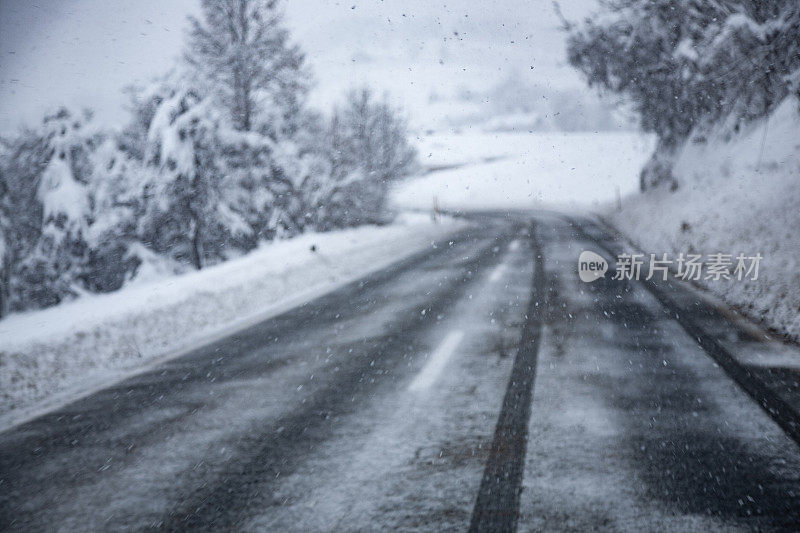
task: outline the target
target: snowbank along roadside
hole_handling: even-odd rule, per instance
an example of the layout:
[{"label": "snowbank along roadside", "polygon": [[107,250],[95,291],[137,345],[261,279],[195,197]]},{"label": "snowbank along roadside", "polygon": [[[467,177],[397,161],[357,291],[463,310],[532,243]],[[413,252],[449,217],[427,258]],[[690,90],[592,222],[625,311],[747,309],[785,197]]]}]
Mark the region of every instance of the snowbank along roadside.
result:
[{"label": "snowbank along roadside", "polygon": [[678,253],[753,255],[762,254],[758,280],[739,280],[701,281],[703,286],[743,313],[796,341],[800,340],[800,209],[800,101],[790,96],[771,115],[733,136],[714,131],[702,142],[687,142],[679,154],[673,172],[680,185],[675,192],[659,189],[629,196],[623,201],[621,210],[609,209],[605,214],[609,221],[647,253],[668,253],[676,257]]},{"label": "snowbank along roadside", "polygon": [[369,226],[327,233],[309,233],[289,240],[270,243],[243,257],[200,271],[131,286],[111,294],[86,296],[78,300],[40,311],[16,314],[0,322],[0,430],[96,390],[198,346],[303,303],[421,250],[465,225],[463,221],[445,218],[433,225],[429,216],[405,214],[394,224],[382,227]]}]

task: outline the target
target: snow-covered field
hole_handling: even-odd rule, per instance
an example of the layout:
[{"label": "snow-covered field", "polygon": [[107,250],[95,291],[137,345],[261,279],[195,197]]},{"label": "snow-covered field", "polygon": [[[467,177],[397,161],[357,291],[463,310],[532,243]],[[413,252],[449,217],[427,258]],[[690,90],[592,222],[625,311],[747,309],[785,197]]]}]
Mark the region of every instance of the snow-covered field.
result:
[{"label": "snow-covered field", "polygon": [[435,196],[443,209],[481,209],[485,208],[520,209],[548,206],[585,207],[613,200],[618,191],[622,196],[637,189],[639,171],[652,150],[652,138],[638,133],[624,132],[575,133],[555,132],[535,132],[531,133],[469,133],[462,135],[431,135],[418,139],[420,159],[432,171],[402,184],[395,193],[395,203],[404,208],[430,209]]},{"label": "snow-covered field", "polygon": [[681,185],[677,191],[655,190],[642,195],[635,194],[624,200],[622,210],[609,209],[608,218],[619,229],[628,235],[645,253],[717,253],[754,255],[758,252],[763,256],[758,281],[723,280],[704,283],[708,289],[748,315],[798,340],[800,333],[800,209],[800,103],[790,96],[769,118],[755,123],[734,137],[726,140],[721,134],[710,135],[706,144],[687,143],[680,154],[674,172]]},{"label": "snow-covered field", "polygon": [[[435,197],[443,209],[521,208],[554,207],[600,212],[647,253],[725,253],[763,256],[759,280],[706,282],[707,288],[748,315],[794,338],[800,340],[800,233],[800,179],[800,114],[797,100],[790,98],[765,121],[755,123],[731,139],[719,133],[710,136],[705,144],[688,142],[682,151],[674,171],[682,186],[676,191],[656,190],[643,195],[638,192],[638,174],[653,149],[653,138],[637,133],[497,133],[475,132],[421,136],[417,141],[421,161],[429,172],[401,184],[394,193],[394,203],[405,208],[430,209]],[[623,198],[621,211],[616,206],[617,188]]]},{"label": "snow-covered field", "polygon": [[296,238],[267,244],[246,256],[200,271],[131,286],[111,294],[85,296],[75,301],[44,310],[13,315],[0,321],[0,427],[4,427],[71,398],[77,397],[199,345],[295,306],[421,250],[463,226],[464,222],[446,218],[434,225],[428,216],[404,214],[395,224],[383,227],[370,226],[327,233],[309,233]]}]

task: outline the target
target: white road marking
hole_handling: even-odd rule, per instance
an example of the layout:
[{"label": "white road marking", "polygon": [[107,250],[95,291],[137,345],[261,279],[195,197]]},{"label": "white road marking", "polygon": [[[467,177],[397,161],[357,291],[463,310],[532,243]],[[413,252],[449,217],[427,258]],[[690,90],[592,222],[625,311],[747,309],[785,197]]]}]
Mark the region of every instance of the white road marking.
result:
[{"label": "white road marking", "polygon": [[489,278],[489,282],[493,283],[499,280],[502,276],[505,270],[505,264],[501,264],[496,267],[491,273]]},{"label": "white road marking", "polygon": [[445,338],[436,350],[430,357],[428,361],[424,367],[411,383],[408,390],[416,392],[427,390],[436,380],[462,339],[464,334],[462,330],[452,330]]},{"label": "white road marking", "polygon": [[[489,278],[489,282],[492,283],[497,282],[501,278],[504,273],[506,267],[505,264],[501,263],[494,270],[491,274]],[[509,251],[515,251],[519,249],[520,243],[519,239],[516,239],[509,244]]]}]

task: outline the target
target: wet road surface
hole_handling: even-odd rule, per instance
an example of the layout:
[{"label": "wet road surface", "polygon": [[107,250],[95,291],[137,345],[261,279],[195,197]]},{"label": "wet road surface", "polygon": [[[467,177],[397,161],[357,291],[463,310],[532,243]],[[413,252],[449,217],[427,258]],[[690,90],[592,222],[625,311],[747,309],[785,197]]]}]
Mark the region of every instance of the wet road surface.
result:
[{"label": "wet road surface", "polygon": [[381,272],[32,421],[0,433],[0,529],[24,531],[105,530],[475,530],[788,530],[800,528],[800,452],[794,430],[798,404],[791,370],[750,365],[746,354],[773,349],[680,285],[603,279],[587,285],[576,276],[577,256],[586,248],[608,256],[624,246],[606,227],[554,213],[473,215],[473,227]]}]

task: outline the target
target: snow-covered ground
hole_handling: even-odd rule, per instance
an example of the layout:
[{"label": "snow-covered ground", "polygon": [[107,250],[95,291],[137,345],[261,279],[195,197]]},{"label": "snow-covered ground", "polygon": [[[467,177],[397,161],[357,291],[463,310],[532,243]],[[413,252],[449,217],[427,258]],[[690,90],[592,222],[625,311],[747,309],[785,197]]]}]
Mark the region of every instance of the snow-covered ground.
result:
[{"label": "snow-covered ground", "polygon": [[0,428],[72,398],[80,396],[123,377],[304,302],[421,250],[463,226],[463,221],[445,218],[438,224],[433,224],[427,215],[404,214],[392,225],[381,227],[370,226],[327,233],[309,233],[293,239],[270,243],[243,257],[200,271],[130,286],[111,294],[85,296],[75,301],[44,310],[13,315],[0,321]]},{"label": "snow-covered ground", "polygon": [[[404,215],[395,225],[309,235],[269,244],[251,254],[205,270],[176,276],[156,272],[118,292],[105,295],[90,295],[50,309],[13,315],[0,322],[0,426],[19,420],[75,397],[76,391],[85,393],[245,325],[302,302],[418,250],[460,225],[451,219],[433,226],[426,215]],[[421,161],[431,171],[406,182],[395,191],[394,203],[402,207],[429,211],[436,195],[443,209],[482,208],[529,208],[541,206],[543,202],[588,205],[613,198],[617,187],[624,194],[635,187],[638,170],[650,151],[651,139],[630,133],[477,133],[433,135],[417,139]],[[615,158],[603,157],[611,150]]]},{"label": "snow-covered ground", "polygon": [[624,195],[637,189],[639,172],[652,150],[653,138],[638,133],[624,132],[575,133],[553,132],[518,133],[468,133],[461,135],[431,135],[418,139],[420,159],[432,171],[402,184],[394,194],[395,203],[404,208],[430,209],[435,196],[443,209],[532,208],[547,206],[587,207],[614,199],[617,193]]},{"label": "snow-covered ground", "polygon": [[727,138],[719,132],[710,135],[706,143],[687,143],[679,154],[674,172],[680,184],[678,191],[655,190],[642,195],[634,194],[624,200],[622,210],[608,209],[608,219],[647,253],[717,253],[754,255],[759,252],[763,257],[758,280],[723,280],[703,283],[708,289],[745,313],[797,340],[800,336],[800,209],[800,102],[789,96],[769,118],[755,123],[731,138]]},{"label": "snow-covered ground", "polygon": [[[681,185],[677,191],[655,190],[643,195],[638,193],[638,175],[653,148],[653,138],[638,133],[561,133],[557,132],[432,134],[417,139],[421,160],[428,172],[401,184],[394,193],[394,203],[405,208],[430,209],[435,197],[442,209],[523,208],[552,207],[598,211],[647,253],[724,253],[753,255],[760,252],[763,257],[759,280],[706,282],[707,288],[746,314],[796,339],[800,339],[800,233],[800,212],[796,207],[800,202],[800,115],[797,99],[789,98],[766,120],[755,123],[732,138],[716,131],[704,143],[688,142],[678,157],[674,172]],[[616,208],[617,189],[623,198],[621,211]]]},{"label": "snow-covered ground", "polygon": [[[639,171],[652,150],[653,138],[634,133],[492,133],[434,134],[417,138],[421,162],[429,171],[400,185],[392,195],[396,206],[429,211],[435,196],[443,209],[526,208],[557,206],[584,209],[615,204],[617,192],[625,198],[619,213],[614,206],[606,209],[609,220],[648,252],[761,253],[764,257],[759,281],[727,281],[709,285],[710,290],[770,325],[800,339],[800,261],[794,256],[800,248],[797,178],[800,174],[800,120],[795,101],[788,101],[765,123],[759,123],[728,142],[712,137],[707,144],[687,144],[675,169],[683,185],[677,192],[656,191],[643,195],[637,194]],[[168,356],[306,300],[418,250],[458,226],[453,220],[434,227],[422,214],[390,226],[308,235],[267,245],[249,255],[203,271],[137,283],[115,294],[91,296],[51,309],[12,316],[0,322],[0,426],[83,391],[87,391],[141,369]]]}]

